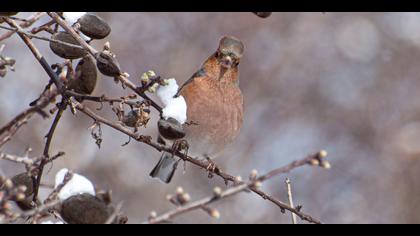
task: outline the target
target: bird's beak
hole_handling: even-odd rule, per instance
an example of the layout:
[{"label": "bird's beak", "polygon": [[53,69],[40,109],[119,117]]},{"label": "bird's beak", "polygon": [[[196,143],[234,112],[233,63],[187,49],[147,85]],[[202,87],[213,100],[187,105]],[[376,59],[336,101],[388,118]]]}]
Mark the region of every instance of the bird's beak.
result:
[{"label": "bird's beak", "polygon": [[233,66],[233,61],[232,57],[228,56],[224,56],[221,61],[221,65],[225,68],[227,69],[231,68],[232,64]]}]

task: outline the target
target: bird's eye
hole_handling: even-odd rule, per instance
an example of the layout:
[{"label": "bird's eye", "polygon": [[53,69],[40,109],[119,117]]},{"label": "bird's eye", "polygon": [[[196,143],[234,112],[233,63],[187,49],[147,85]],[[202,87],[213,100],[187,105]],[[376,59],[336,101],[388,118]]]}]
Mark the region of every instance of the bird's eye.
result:
[{"label": "bird's eye", "polygon": [[230,51],[228,49],[224,48],[222,50],[221,48],[221,53],[224,55],[229,55],[230,53]]}]

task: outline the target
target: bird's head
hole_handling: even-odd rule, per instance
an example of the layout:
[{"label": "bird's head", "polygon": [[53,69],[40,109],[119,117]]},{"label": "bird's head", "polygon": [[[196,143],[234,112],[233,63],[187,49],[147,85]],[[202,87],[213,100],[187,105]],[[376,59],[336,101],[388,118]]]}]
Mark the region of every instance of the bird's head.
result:
[{"label": "bird's head", "polygon": [[219,46],[216,52],[216,57],[218,61],[225,69],[229,69],[238,65],[243,54],[244,48],[244,46],[242,42],[238,39],[234,37],[230,36],[225,36],[219,41]]}]

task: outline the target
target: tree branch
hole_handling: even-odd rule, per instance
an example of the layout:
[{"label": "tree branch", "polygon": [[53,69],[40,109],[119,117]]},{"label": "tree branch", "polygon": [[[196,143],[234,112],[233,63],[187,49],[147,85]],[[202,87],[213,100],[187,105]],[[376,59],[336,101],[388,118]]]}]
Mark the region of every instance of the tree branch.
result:
[{"label": "tree branch", "polygon": [[[136,134],[126,128],[115,122],[110,121],[96,114],[82,104],[76,102],[76,109],[87,115],[97,122],[102,123],[127,135],[139,142],[141,142],[153,147],[158,151],[173,152],[171,148],[152,141],[151,137]],[[304,214],[269,195],[265,193],[251,183],[251,184],[236,180],[236,177],[222,172],[219,168],[216,168],[213,173],[224,179],[226,183],[231,182],[240,184],[241,188],[237,191],[242,191],[246,189],[249,189],[263,198],[272,202],[281,208],[293,212],[304,220],[315,223],[320,223],[319,221],[308,215]],[[293,162],[283,167],[271,171],[266,174],[259,177],[252,183],[263,182],[280,174],[286,173],[295,168],[310,164],[312,160],[319,158],[319,153],[315,153],[307,156],[306,158]],[[206,170],[209,165],[209,163],[192,158],[180,152],[174,154],[183,160],[191,163]],[[193,205],[192,209],[200,208],[202,205],[200,201],[197,205]],[[210,199],[207,199],[202,201],[205,202]],[[232,194],[228,194],[229,197]]]},{"label": "tree branch", "polygon": [[[305,158],[291,163],[283,167],[271,171],[266,174],[252,180],[248,182],[244,182],[229,174],[225,173],[217,166],[209,170],[209,162],[195,159],[179,151],[175,151],[174,155],[182,159],[208,171],[224,179],[225,183],[233,182],[235,185],[222,192],[220,195],[208,197],[198,201],[178,207],[178,208],[159,217],[153,218],[152,222],[160,222],[159,219],[165,220],[191,210],[204,207],[208,204],[233,195],[242,191],[249,190],[270,201],[278,206],[283,210],[287,210],[297,215],[303,220],[314,223],[319,223],[321,222],[295,208],[286,204],[263,192],[259,187],[261,183],[274,177],[281,174],[286,173],[298,167],[309,164],[313,165],[315,160],[320,163],[323,156],[322,152],[309,155]],[[34,198],[36,200],[42,176],[43,168],[49,159],[49,151],[54,132],[68,101],[68,97],[73,96],[82,96],[93,101],[102,102],[104,98],[84,95],[75,94],[71,95],[71,91],[66,91],[65,87],[45,59],[32,42],[28,34],[22,31],[21,27],[12,20],[6,17],[3,18],[10,26],[15,27],[18,34],[29,48],[35,57],[47,73],[51,80],[56,86],[58,90],[55,95],[61,94],[63,98],[57,114],[47,135],[47,140],[44,149],[43,158],[39,167],[39,173],[37,177]],[[104,124],[127,135],[135,140],[146,144],[154,148],[158,151],[164,151],[173,153],[172,149],[156,142],[149,136],[140,135],[121,125],[120,123],[111,121],[96,114],[82,104],[75,101],[75,108],[90,117],[96,122]],[[75,39],[85,49],[96,58],[98,52],[80,37],[80,35],[54,12],[48,12],[49,16]],[[123,85],[129,88],[151,104],[157,111],[162,112],[162,108],[149,98],[142,87],[138,87],[128,79],[128,74],[122,72],[117,78]],[[24,119],[18,119],[18,121],[12,121],[11,126],[7,125],[1,131],[7,130]]]},{"label": "tree branch", "polygon": [[29,119],[36,113],[40,114],[43,118],[47,118],[50,116],[42,110],[49,105],[55,98],[59,94],[56,92],[51,93],[47,92],[41,95],[39,100],[37,104],[23,111],[15,117],[0,129],[0,147],[2,147],[5,143],[11,139],[11,138],[18,130],[22,125],[26,124]]},{"label": "tree branch", "polygon": [[28,157],[22,157],[14,155],[3,153],[0,152],[0,159],[5,160],[11,161],[19,164],[23,164],[27,166],[33,166],[36,161],[36,159],[32,159]]},{"label": "tree branch", "polygon": [[[31,26],[32,25],[47,13],[44,12],[38,12],[34,14],[25,21],[23,22],[19,25],[21,28],[26,28]],[[0,36],[0,41],[2,41],[8,38],[14,34],[14,32],[7,32]],[[5,16],[4,18],[6,18]]]},{"label": "tree branch", "polygon": [[[287,191],[287,193],[289,204],[293,209],[294,207],[293,197],[291,187],[291,182],[289,178],[286,178],[285,182]],[[292,222],[293,224],[297,224],[296,214],[292,213],[291,214]]]},{"label": "tree branch", "polygon": [[155,224],[169,221],[176,216],[198,209],[220,200],[231,196],[246,190],[250,190],[256,193],[261,196],[265,199],[269,200],[274,203],[278,206],[283,210],[287,210],[294,214],[298,216],[303,220],[313,223],[320,224],[321,222],[311,216],[301,212],[300,209],[295,209],[292,205],[288,205],[268,195],[259,189],[258,185],[263,181],[267,180],[277,175],[288,172],[293,169],[298,167],[302,165],[296,165],[296,163],[308,163],[308,160],[315,158],[311,155],[299,161],[293,162],[283,167],[274,170],[258,178],[247,183],[242,183],[236,186],[229,188],[217,195],[210,196],[202,199],[179,207],[160,216],[155,217],[149,219],[147,223]]},{"label": "tree branch", "polygon": [[[48,12],[48,15],[54,20],[67,32],[82,46],[96,59],[96,55],[98,54],[98,51],[91,46],[84,40],[80,36],[77,32],[62,19],[61,18],[57,13],[53,12]],[[129,80],[125,74],[120,74],[120,75],[116,77],[124,86],[126,86],[132,90],[137,94],[147,101],[161,114],[162,112],[162,108],[145,94],[141,87],[137,87],[134,83]]]},{"label": "tree branch", "polygon": [[69,47],[81,49],[86,49],[81,46],[73,44],[58,40],[41,36],[35,35],[35,34],[24,31],[22,29],[12,28],[0,25],[0,28],[14,32],[20,33],[25,35],[30,38],[34,38],[45,41],[58,43]]},{"label": "tree branch", "polygon": [[62,101],[58,106],[59,109],[57,113],[49,131],[45,138],[47,138],[43,153],[43,157],[39,166],[36,181],[34,187],[34,193],[33,202],[37,202],[38,195],[39,189],[40,186],[43,173],[44,167],[49,161],[50,157],[49,152],[54,133],[58,124],[67,105],[66,105],[64,98]]}]

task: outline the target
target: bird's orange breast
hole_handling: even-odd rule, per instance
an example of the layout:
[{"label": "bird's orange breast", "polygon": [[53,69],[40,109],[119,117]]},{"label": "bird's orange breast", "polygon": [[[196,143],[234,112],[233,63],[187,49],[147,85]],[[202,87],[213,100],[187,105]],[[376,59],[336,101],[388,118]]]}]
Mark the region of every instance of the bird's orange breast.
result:
[{"label": "bird's orange breast", "polygon": [[181,89],[180,94],[185,98],[187,105],[187,118],[191,125],[186,125],[186,138],[190,145],[191,150],[195,151],[198,155],[207,155],[212,156],[222,150],[225,146],[233,141],[237,136],[242,125],[243,119],[243,96],[238,86],[234,83],[223,83],[219,80],[203,75],[192,80]]}]

